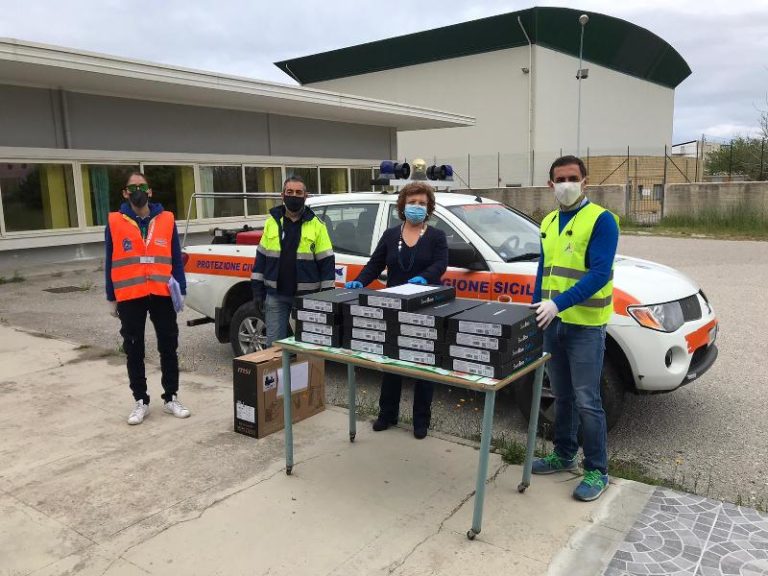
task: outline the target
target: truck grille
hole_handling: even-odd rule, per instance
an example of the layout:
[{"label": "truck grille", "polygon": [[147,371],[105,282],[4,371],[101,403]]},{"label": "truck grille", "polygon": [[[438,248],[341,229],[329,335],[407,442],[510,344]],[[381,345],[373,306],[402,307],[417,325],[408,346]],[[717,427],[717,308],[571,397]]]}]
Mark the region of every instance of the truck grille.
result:
[{"label": "truck grille", "polygon": [[698,296],[695,294],[679,301],[682,310],[683,316],[685,322],[695,321],[702,318],[702,312]]}]

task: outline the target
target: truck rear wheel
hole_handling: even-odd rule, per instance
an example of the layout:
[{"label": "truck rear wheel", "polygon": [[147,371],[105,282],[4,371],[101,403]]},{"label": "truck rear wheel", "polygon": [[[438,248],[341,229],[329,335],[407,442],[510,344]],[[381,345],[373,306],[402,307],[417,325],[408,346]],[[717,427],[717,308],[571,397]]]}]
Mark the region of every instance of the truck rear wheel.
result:
[{"label": "truck rear wheel", "polygon": [[254,352],[266,348],[266,325],[263,318],[259,316],[255,307],[252,301],[248,301],[238,307],[233,316],[229,327],[230,343],[235,357]]},{"label": "truck rear wheel", "polygon": [[[606,415],[606,422],[608,431],[619,421],[623,411],[625,388],[618,370],[611,359],[606,355],[604,362],[601,379],[601,395],[603,407]],[[545,370],[544,383],[539,415],[539,429],[546,437],[551,439],[554,433],[555,407],[555,401],[552,393],[547,375]],[[515,388],[515,401],[522,415],[528,420],[533,393],[533,379],[532,375]]]}]

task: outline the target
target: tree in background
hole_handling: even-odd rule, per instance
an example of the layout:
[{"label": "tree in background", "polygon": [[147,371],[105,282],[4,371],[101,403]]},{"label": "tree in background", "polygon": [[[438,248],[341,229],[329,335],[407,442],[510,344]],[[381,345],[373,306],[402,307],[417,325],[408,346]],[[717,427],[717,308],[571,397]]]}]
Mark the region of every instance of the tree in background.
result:
[{"label": "tree in background", "polygon": [[708,152],[705,162],[707,173],[711,175],[722,175],[737,176],[752,181],[768,179],[768,143],[766,139],[768,135],[768,112],[763,112],[761,119],[763,126],[764,138],[756,138],[740,136],[735,138],[728,144],[723,144],[719,149]]}]

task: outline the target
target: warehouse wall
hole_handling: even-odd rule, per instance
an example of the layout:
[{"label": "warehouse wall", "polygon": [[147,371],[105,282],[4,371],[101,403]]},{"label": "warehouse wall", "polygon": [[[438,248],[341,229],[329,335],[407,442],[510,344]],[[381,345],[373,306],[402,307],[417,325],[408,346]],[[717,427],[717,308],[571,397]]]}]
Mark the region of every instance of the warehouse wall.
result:
[{"label": "warehouse wall", "polygon": [[[473,187],[496,187],[504,183],[528,183],[533,161],[534,183],[544,185],[549,164],[561,153],[576,153],[578,83],[575,78],[578,62],[577,58],[535,45],[533,49],[533,64],[529,64],[529,50],[527,46],[315,83],[314,87],[434,108],[476,117],[475,127],[435,131],[398,133],[399,158],[423,157],[427,160],[453,164],[459,175]],[[673,124],[674,90],[586,62],[590,74],[582,83],[581,154],[590,146],[592,155],[622,155],[630,145],[635,155],[663,155],[664,145],[671,146]],[[529,113],[529,77],[532,82],[533,122],[532,161],[528,149]],[[529,75],[522,68],[530,68]]]},{"label": "warehouse wall", "polygon": [[733,182],[729,183],[713,183],[671,184],[666,187],[664,203],[664,216],[697,216],[703,212],[718,212],[727,216],[732,211],[746,208],[768,219],[768,182]]},{"label": "warehouse wall", "polygon": [[528,48],[515,48],[378,72],[312,84],[313,87],[376,98],[474,116],[477,124],[473,127],[398,133],[398,150],[400,158],[422,157],[431,162],[435,156],[440,163],[452,163],[463,178],[467,178],[467,153],[476,156],[472,170],[472,186],[497,186],[497,152],[520,153],[524,172],[528,143],[528,78],[520,68],[529,66]]},{"label": "warehouse wall", "polygon": [[[455,192],[477,195],[504,203],[538,220],[557,207],[553,192],[548,186],[541,187],[525,187],[465,190],[459,189]],[[620,216],[624,216],[626,212],[626,198],[625,185],[608,185],[604,186],[587,186],[587,197],[592,201],[610,210]]]},{"label": "warehouse wall", "polygon": [[65,148],[64,110],[66,106],[69,147],[74,149],[225,154],[299,156],[303,157],[360,159],[387,158],[396,153],[396,135],[390,128],[241,111],[183,105],[67,92],[63,102],[59,91],[33,88],[0,85],[0,146],[16,147]]}]

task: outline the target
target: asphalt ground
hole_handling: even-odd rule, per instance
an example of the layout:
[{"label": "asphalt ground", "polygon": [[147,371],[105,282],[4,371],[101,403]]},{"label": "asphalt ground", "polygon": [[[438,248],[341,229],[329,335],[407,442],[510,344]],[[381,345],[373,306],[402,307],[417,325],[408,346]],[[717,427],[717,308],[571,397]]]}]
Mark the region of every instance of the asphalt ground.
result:
[{"label": "asphalt ground", "polygon": [[[680,269],[698,282],[710,298],[720,321],[719,360],[705,376],[688,386],[668,394],[627,396],[623,418],[609,434],[610,457],[638,464],[660,478],[668,479],[702,495],[760,506],[768,505],[768,379],[765,375],[768,357],[768,299],[764,288],[768,283],[768,244],[760,242],[627,235],[621,238],[620,253],[652,260]],[[0,285],[0,322],[119,353],[119,321],[109,316],[103,293],[104,279],[98,262],[87,261],[36,272],[19,271],[24,281]],[[231,380],[231,353],[229,345],[216,342],[211,324],[188,328],[185,321],[200,316],[187,309],[180,315],[182,380],[180,396],[183,400],[184,373],[196,373]],[[437,387],[433,408],[433,426],[442,432],[476,438],[481,428],[482,396],[460,390]],[[523,442],[527,424],[518,411],[509,392],[505,391],[497,399],[495,434]],[[358,403],[364,413],[374,413],[380,376],[363,371],[358,377]],[[346,402],[345,368],[335,365],[327,367],[327,401],[343,406]],[[157,363],[153,331],[148,324],[147,337],[148,362]],[[150,371],[150,392],[160,395],[159,370]],[[73,292],[51,293],[44,290],[59,287],[74,287]],[[410,403],[410,388],[406,386],[403,396],[404,412]],[[125,389],[125,414],[130,412],[132,398]],[[56,394],[56,382],[42,384]],[[205,407],[192,406],[197,413]]]}]

